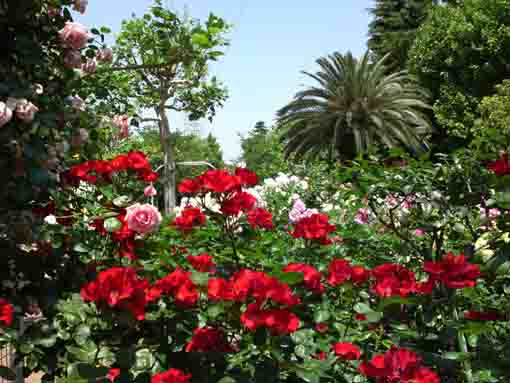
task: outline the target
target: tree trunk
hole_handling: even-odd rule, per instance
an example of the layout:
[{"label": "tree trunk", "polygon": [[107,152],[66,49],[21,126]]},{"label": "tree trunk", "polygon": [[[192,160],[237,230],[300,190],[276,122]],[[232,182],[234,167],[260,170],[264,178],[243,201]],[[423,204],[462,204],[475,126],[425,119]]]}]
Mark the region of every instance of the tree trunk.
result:
[{"label": "tree trunk", "polygon": [[169,215],[176,206],[176,183],[175,172],[176,168],[172,142],[171,143],[169,123],[165,110],[165,106],[166,100],[161,100],[158,112],[160,120],[159,122],[160,138],[161,147],[164,155],[164,168],[163,172],[164,186],[163,190],[164,208],[165,215]]}]

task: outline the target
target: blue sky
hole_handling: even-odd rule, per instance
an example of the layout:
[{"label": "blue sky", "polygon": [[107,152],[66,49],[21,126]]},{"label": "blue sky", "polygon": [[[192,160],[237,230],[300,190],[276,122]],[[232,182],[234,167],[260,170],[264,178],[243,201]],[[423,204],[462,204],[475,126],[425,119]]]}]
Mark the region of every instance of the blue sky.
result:
[{"label": "blue sky", "polygon": [[[369,18],[367,9],[373,5],[373,0],[319,0],[313,1],[297,0],[164,0],[167,6],[182,12],[186,7],[190,15],[204,20],[211,11],[234,25],[230,36],[231,44],[222,60],[212,68],[212,72],[228,86],[230,96],[223,109],[219,110],[212,124],[201,122],[201,134],[213,133],[221,143],[225,159],[232,160],[239,156],[240,149],[238,133],[245,134],[260,120],[271,123],[277,110],[289,101],[294,93],[310,82],[301,74],[301,70],[314,71],[316,58],[336,51],[345,52],[349,50],[359,56],[365,51]],[[86,15],[75,18],[89,26],[109,26],[114,33],[118,31],[121,21],[130,17],[132,13],[141,15],[153,4],[151,0],[90,0]],[[174,128],[184,128],[184,119],[180,116],[170,116]]]}]

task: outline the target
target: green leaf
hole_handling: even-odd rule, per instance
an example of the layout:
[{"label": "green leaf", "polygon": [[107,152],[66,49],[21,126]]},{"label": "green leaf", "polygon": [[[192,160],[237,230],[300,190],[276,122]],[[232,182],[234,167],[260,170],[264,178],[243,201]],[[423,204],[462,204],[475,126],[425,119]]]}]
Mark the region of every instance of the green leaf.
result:
[{"label": "green leaf", "polygon": [[314,321],[317,323],[321,323],[326,321],[330,319],[331,315],[329,311],[325,310],[320,310],[314,313]]},{"label": "green leaf", "polygon": [[109,368],[103,367],[96,367],[83,363],[79,363],[77,367],[78,372],[81,377],[86,378],[90,381],[97,381],[98,379],[106,377],[109,371]]},{"label": "green leaf", "polygon": [[14,381],[16,378],[16,374],[10,369],[6,367],[2,366],[0,366],[0,377],[5,379],[8,380]]},{"label": "green leaf", "polygon": [[98,29],[94,28],[93,27],[90,31],[91,33],[96,35],[100,35],[100,31]]},{"label": "green leaf", "polygon": [[106,34],[107,34],[111,33],[111,29],[107,27],[103,26],[100,28],[100,32]]},{"label": "green leaf", "polygon": [[196,272],[192,272],[191,276],[191,280],[196,284],[200,286],[207,286],[209,278],[209,274],[208,273],[204,273],[198,272],[194,271]]},{"label": "green leaf", "polygon": [[85,246],[86,245],[80,242],[80,243],[75,244],[73,248],[73,251],[80,253],[87,253],[91,250]]},{"label": "green leaf", "polygon": [[291,286],[295,285],[300,284],[303,282],[304,278],[304,274],[300,272],[284,272],[278,271],[280,272],[273,273],[273,276],[282,282],[287,284]]},{"label": "green leaf", "polygon": [[471,358],[471,354],[467,352],[447,352],[442,355],[444,359],[455,360],[459,361],[463,361],[467,360]]},{"label": "green leaf", "polygon": [[90,337],[91,333],[90,327],[85,324],[81,324],[76,330],[74,336],[75,336],[75,340],[78,345],[82,345],[85,344]]},{"label": "green leaf", "polygon": [[122,226],[122,223],[117,218],[113,217],[109,218],[104,221],[104,227],[106,231],[110,232],[114,232],[120,230]]},{"label": "green leaf", "polygon": [[113,204],[118,207],[125,207],[129,205],[131,201],[131,198],[127,196],[119,196],[113,200]]},{"label": "green leaf", "polygon": [[226,376],[227,377],[224,377],[217,382],[218,383],[237,383],[236,380],[230,377]]},{"label": "green leaf", "polygon": [[364,303],[356,303],[358,304],[354,305],[354,311],[361,314],[367,314],[374,311],[366,304]]},{"label": "green leaf", "polygon": [[141,349],[136,352],[136,359],[134,367],[136,370],[145,371],[150,370],[153,365],[155,361],[155,358],[151,350],[147,349]]},{"label": "green leaf", "polygon": [[193,44],[195,44],[200,46],[204,48],[206,48],[210,46],[210,42],[208,37],[207,34],[203,33],[196,33],[194,34],[193,34],[191,39]]},{"label": "green leaf", "polygon": [[207,315],[213,319],[224,313],[225,307],[224,309],[224,305],[221,301],[220,303],[214,304],[209,306],[207,310]]}]

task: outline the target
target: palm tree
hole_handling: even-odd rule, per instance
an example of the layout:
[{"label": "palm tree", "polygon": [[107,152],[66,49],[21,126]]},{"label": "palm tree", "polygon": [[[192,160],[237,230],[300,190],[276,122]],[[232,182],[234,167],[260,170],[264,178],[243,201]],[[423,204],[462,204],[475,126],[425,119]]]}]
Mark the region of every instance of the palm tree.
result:
[{"label": "palm tree", "polygon": [[348,52],[345,56],[337,52],[317,60],[320,70],[314,74],[303,72],[318,82],[319,86],[310,87],[297,93],[290,103],[278,111],[278,126],[282,127],[286,156],[293,154],[297,156],[314,155],[327,151],[331,160],[334,156],[340,159],[353,159],[357,153],[366,151],[375,144],[382,144],[389,148],[401,145],[411,149],[418,149],[423,145],[426,134],[431,131],[431,125],[424,112],[429,109],[427,92],[418,85],[415,79],[403,71],[387,75],[385,65],[386,56],[375,63],[370,62],[368,52],[359,61]]}]

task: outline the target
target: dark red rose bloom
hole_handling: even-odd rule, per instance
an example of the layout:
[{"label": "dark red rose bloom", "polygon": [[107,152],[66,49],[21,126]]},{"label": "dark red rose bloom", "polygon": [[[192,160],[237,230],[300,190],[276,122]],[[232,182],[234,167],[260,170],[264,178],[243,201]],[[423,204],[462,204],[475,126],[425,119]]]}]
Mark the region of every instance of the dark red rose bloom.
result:
[{"label": "dark red rose bloom", "polygon": [[304,279],[304,285],[309,289],[315,292],[320,293],[324,292],[324,287],[321,283],[322,274],[316,269],[312,266],[306,264],[298,263],[291,263],[284,268],[282,272],[298,272],[303,273]]},{"label": "dark red rose bloom", "polygon": [[247,309],[241,316],[241,323],[247,328],[254,332],[257,328],[264,327],[268,328],[274,334],[280,335],[295,332],[299,328],[300,324],[299,318],[294,314],[288,310],[278,309],[261,310],[259,304],[253,303],[248,305]]},{"label": "dark red rose bloom", "polygon": [[501,155],[501,156],[498,160],[490,162],[487,166],[488,169],[494,172],[497,176],[502,176],[510,174],[510,163],[507,152]]},{"label": "dark red rose bloom", "polygon": [[240,190],[241,185],[241,181],[240,177],[232,175],[224,170],[209,170],[202,174],[199,179],[205,189],[209,191],[219,193],[223,193],[235,191]]},{"label": "dark red rose bloom", "polygon": [[129,228],[128,224],[125,218],[126,214],[124,210],[116,217],[121,223],[121,227],[120,229],[116,231],[111,233],[112,239],[114,241],[120,242],[123,241],[134,238],[134,237],[136,233],[130,229]]},{"label": "dark red rose bloom", "polygon": [[148,170],[152,169],[149,162],[144,153],[143,153],[139,151],[132,151],[127,154],[128,160],[129,168],[136,171]]},{"label": "dark red rose bloom", "polygon": [[234,300],[234,294],[233,287],[231,282],[221,278],[210,278],[208,282],[208,299],[213,301],[217,301],[221,300],[230,301]]},{"label": "dark red rose bloom", "polygon": [[504,321],[509,319],[507,315],[500,313],[496,311],[488,311],[484,312],[476,311],[468,311],[464,313],[464,318],[469,320],[476,321]]},{"label": "dark red rose bloom", "polygon": [[391,383],[395,382],[404,383],[440,383],[440,378],[436,373],[426,368],[421,366],[421,359],[413,352],[409,350],[401,348],[399,349],[394,347],[382,355],[376,355],[369,361],[362,362],[359,367],[359,370],[364,376],[376,378],[376,383]]},{"label": "dark red rose bloom", "polygon": [[56,208],[55,203],[54,201],[50,201],[44,206],[40,206],[32,208],[32,213],[36,216],[42,218],[43,218],[49,215],[55,215],[56,213]]},{"label": "dark red rose bloom", "polygon": [[435,286],[435,282],[431,277],[424,282],[421,282],[416,284],[416,292],[417,294],[428,295],[432,294],[433,290]]},{"label": "dark red rose bloom", "polygon": [[370,271],[361,266],[351,266],[349,262],[345,260],[341,259],[334,259],[328,267],[328,283],[333,286],[337,286],[342,284],[350,280],[354,285],[359,285],[367,281],[370,275]]},{"label": "dark red rose bloom", "polygon": [[187,178],[186,177],[178,186],[178,191],[181,193],[191,193],[191,194],[200,192],[201,190],[201,184],[195,180]]},{"label": "dark red rose bloom", "polygon": [[204,225],[206,221],[206,216],[202,212],[200,208],[186,207],[188,208],[183,209],[180,216],[176,217],[173,223],[179,230],[184,231],[191,231],[194,227]]},{"label": "dark red rose bloom", "polygon": [[233,348],[228,343],[223,330],[217,328],[209,327],[205,327],[201,328],[196,328],[194,331],[193,336],[190,342],[186,345],[185,350],[187,352],[232,352]]},{"label": "dark red rose bloom", "polygon": [[151,383],[191,383],[192,374],[186,374],[182,371],[177,369],[172,368],[168,370],[168,371],[154,375],[151,379]]},{"label": "dark red rose bloom", "polygon": [[106,377],[110,382],[115,382],[115,379],[119,376],[121,372],[120,368],[111,368],[108,373]]},{"label": "dark red rose bloom", "polygon": [[159,178],[159,174],[149,169],[145,169],[147,170],[143,170],[138,173],[138,178],[141,180],[145,182],[151,183],[156,182]]},{"label": "dark red rose bloom", "polygon": [[329,217],[324,214],[314,214],[309,217],[303,218],[296,223],[292,235],[295,238],[302,238],[319,242],[323,244],[329,244],[328,235],[336,230],[336,227],[328,223]]},{"label": "dark red rose bloom", "polygon": [[194,306],[199,298],[199,293],[196,285],[190,280],[191,273],[185,271],[180,268],[176,268],[172,273],[159,280],[153,285],[147,289],[146,296],[147,301],[150,302],[157,300],[163,295],[171,295],[178,304],[185,306]]},{"label": "dark red rose bloom", "polygon": [[358,321],[365,321],[367,320],[367,316],[365,314],[357,313],[355,315],[355,319]]},{"label": "dark red rose bloom", "polygon": [[132,261],[138,259],[137,255],[136,254],[136,242],[131,238],[125,240],[120,243],[119,252],[119,256],[125,258],[127,258]]},{"label": "dark red rose bloom", "polygon": [[231,216],[237,216],[240,212],[244,212],[249,210],[253,208],[257,202],[256,198],[252,195],[246,192],[236,192],[235,194],[223,202],[221,206],[221,211],[224,215]]},{"label": "dark red rose bloom", "polygon": [[325,323],[317,323],[315,326],[315,330],[320,333],[324,333],[328,332],[329,328],[329,326]]},{"label": "dark red rose bloom", "polygon": [[114,159],[110,160],[110,164],[114,172],[119,172],[128,170],[130,163],[128,155],[122,154],[117,156]]},{"label": "dark red rose bloom", "polygon": [[326,360],[327,358],[327,353],[323,351],[322,351],[320,352],[319,352],[313,356],[314,359],[321,360]]},{"label": "dark red rose bloom", "polygon": [[338,356],[343,359],[348,360],[358,360],[361,356],[361,351],[358,346],[351,343],[345,342],[338,342],[334,344],[333,343],[332,348],[336,356]]},{"label": "dark red rose bloom", "polygon": [[401,265],[388,263],[376,267],[372,270],[371,274],[375,280],[375,283],[372,287],[372,292],[381,297],[388,298],[386,297],[398,296],[405,297],[412,293],[416,292],[416,281],[414,273]]},{"label": "dark red rose bloom", "polygon": [[239,177],[243,186],[255,186],[258,182],[258,178],[255,172],[253,172],[245,168],[236,168],[235,171],[235,175]]},{"label": "dark red rose bloom", "polygon": [[2,298],[0,298],[0,324],[4,323],[2,324],[5,326],[9,326],[12,324],[13,320],[13,314],[14,310],[12,305],[6,300]]},{"label": "dark red rose bloom", "polygon": [[148,281],[137,276],[135,269],[127,267],[114,267],[100,272],[95,280],[85,285],[81,290],[81,295],[84,301],[94,302],[98,305],[104,304],[112,308],[118,308],[130,311],[137,320],[143,320],[145,315],[145,307],[146,303],[145,294],[145,290],[149,285]]},{"label": "dark red rose bloom", "polygon": [[97,233],[103,236],[106,236],[108,233],[105,228],[104,225],[104,219],[100,218],[96,218],[88,225],[93,228],[94,228]]},{"label": "dark red rose bloom", "polygon": [[189,255],[187,258],[188,261],[196,271],[201,272],[209,272],[213,270],[216,265],[213,261],[213,258],[209,255],[206,253],[205,253],[195,256]]},{"label": "dark red rose bloom", "polygon": [[453,289],[469,287],[473,287],[476,285],[476,281],[481,275],[479,265],[468,263],[463,253],[456,257],[453,253],[447,253],[440,262],[424,262],[424,271],[427,272],[434,281],[439,281],[448,287]]},{"label": "dark red rose bloom", "polygon": [[262,208],[257,208],[252,210],[247,213],[247,220],[251,227],[255,229],[257,228],[261,228],[269,230],[273,229],[274,226],[272,220],[272,214],[266,210]]}]

